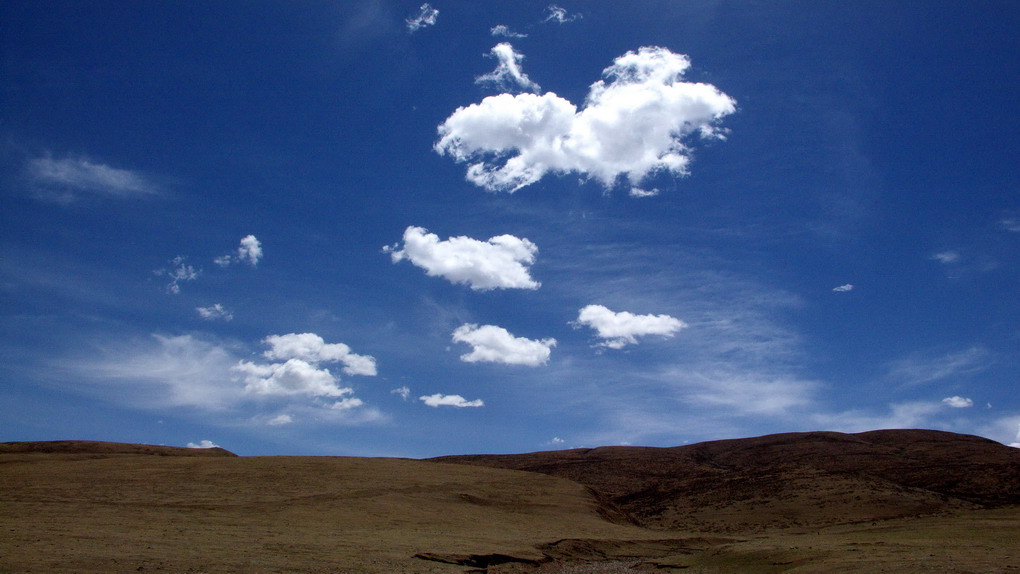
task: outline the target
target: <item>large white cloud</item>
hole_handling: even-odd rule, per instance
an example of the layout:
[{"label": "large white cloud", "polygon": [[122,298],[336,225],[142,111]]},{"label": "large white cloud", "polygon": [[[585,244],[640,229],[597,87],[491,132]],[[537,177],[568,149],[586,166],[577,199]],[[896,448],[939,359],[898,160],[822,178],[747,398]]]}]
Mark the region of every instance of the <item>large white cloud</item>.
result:
[{"label": "large white cloud", "polygon": [[547,363],[551,354],[551,349],[557,342],[552,338],[538,340],[516,337],[503,328],[491,325],[463,324],[453,332],[452,338],[454,342],[466,343],[472,346],[472,351],[461,356],[461,360],[468,362],[493,362],[511,365],[540,366]]},{"label": "large white cloud", "polygon": [[299,359],[309,363],[332,362],[342,363],[345,374],[375,376],[377,372],[375,359],[371,356],[354,354],[349,346],[342,343],[326,343],[322,337],[314,333],[292,333],[284,335],[270,335],[262,341],[270,347],[263,353],[266,358],[285,361],[292,359]]},{"label": "large white cloud", "polygon": [[644,47],[619,57],[603,73],[604,78],[591,85],[583,110],[554,93],[539,94],[502,94],[485,98],[479,103],[459,108],[438,127],[439,138],[434,150],[459,162],[469,162],[466,179],[489,190],[511,192],[536,182],[548,173],[574,173],[599,179],[608,189],[620,178],[625,178],[635,188],[652,173],[663,171],[678,175],[687,174],[691,153],[684,140],[695,133],[705,138],[722,137],[716,125],[721,118],[735,111],[735,101],[710,84],[686,82],[682,78],[691,64],[687,56],[659,47]]},{"label": "large white cloud", "polygon": [[485,405],[481,399],[477,399],[469,401],[460,395],[445,395],[437,393],[437,394],[418,397],[425,405],[437,408],[441,406],[450,406],[459,408],[472,407],[481,407]]},{"label": "large white cloud", "polygon": [[282,363],[260,364],[241,360],[233,369],[243,375],[246,391],[258,395],[304,395],[314,397],[341,397],[353,393],[352,389],[339,387],[337,378],[326,368],[321,368],[300,359],[290,359]]},{"label": "large white cloud", "polygon": [[540,86],[528,77],[520,67],[524,56],[514,51],[511,43],[503,42],[493,47],[490,54],[498,60],[497,67],[490,73],[478,77],[474,80],[479,84],[490,84],[500,89],[507,90],[514,90],[518,89],[531,92],[537,92],[541,90]]},{"label": "large white cloud", "polygon": [[484,241],[462,236],[454,237],[444,240],[420,227],[409,226],[403,236],[403,246],[384,247],[384,251],[390,254],[394,264],[405,259],[425,270],[428,275],[442,277],[454,283],[463,283],[478,291],[515,288],[536,289],[541,285],[530,277],[528,266],[534,262],[538,249],[536,245],[527,239],[508,235],[495,236]]},{"label": "large white cloud", "polygon": [[590,327],[596,330],[598,337],[605,340],[599,345],[617,350],[629,344],[636,344],[638,336],[655,335],[666,337],[672,337],[677,332],[687,326],[683,321],[665,314],[655,315],[636,315],[629,312],[615,312],[601,305],[588,305],[580,310],[576,324]]}]

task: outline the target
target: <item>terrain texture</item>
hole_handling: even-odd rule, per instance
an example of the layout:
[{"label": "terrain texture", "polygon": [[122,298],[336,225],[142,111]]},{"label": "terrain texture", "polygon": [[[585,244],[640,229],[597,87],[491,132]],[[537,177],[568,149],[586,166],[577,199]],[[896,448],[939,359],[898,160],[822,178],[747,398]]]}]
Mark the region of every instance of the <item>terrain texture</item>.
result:
[{"label": "terrain texture", "polygon": [[238,457],[222,449],[194,449],[77,441],[0,444],[0,572],[208,572],[287,573],[488,572],[493,573],[712,572],[1020,572],[1020,450],[976,437],[931,431],[877,431],[863,434],[797,433],[666,448],[610,447],[514,455],[459,456],[428,460],[337,457]]}]

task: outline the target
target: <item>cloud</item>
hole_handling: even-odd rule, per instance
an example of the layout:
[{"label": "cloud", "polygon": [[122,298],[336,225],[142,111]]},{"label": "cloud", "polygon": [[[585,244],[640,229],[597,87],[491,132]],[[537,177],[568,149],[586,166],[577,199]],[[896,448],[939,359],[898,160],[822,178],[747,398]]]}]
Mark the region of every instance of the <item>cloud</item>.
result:
[{"label": "cloud", "polygon": [[180,284],[184,282],[194,281],[202,271],[186,263],[186,256],[178,256],[170,261],[170,268],[161,269],[154,271],[154,275],[168,277],[169,281],[165,289],[168,294],[179,294],[181,289]]},{"label": "cloud", "polygon": [[427,3],[421,5],[417,14],[405,20],[407,28],[412,33],[422,28],[435,25],[440,12]]},{"label": "cloud", "polygon": [[834,288],[833,287],[832,291],[838,293],[850,292],[854,289],[853,285],[848,283]]},{"label": "cloud", "polygon": [[322,337],[314,333],[290,334],[283,335],[270,335],[262,341],[270,347],[263,355],[272,360],[283,360],[298,359],[310,363],[333,362],[342,363],[345,374],[356,375],[376,376],[377,372],[375,359],[370,356],[356,354],[351,351],[350,347],[342,343],[327,344]]},{"label": "cloud", "polygon": [[1000,227],[1006,231],[1014,233],[1020,233],[1020,218],[1012,217],[1005,217],[999,221]]},{"label": "cloud", "polygon": [[443,395],[438,393],[431,395],[418,397],[422,401],[428,406],[437,408],[441,406],[450,406],[459,408],[472,407],[480,407],[484,406],[484,402],[480,399],[468,401],[463,397],[459,395]]},{"label": "cloud", "polygon": [[521,54],[515,52],[511,44],[504,42],[493,47],[490,52],[498,61],[497,67],[491,72],[475,78],[475,84],[490,84],[498,89],[509,90],[519,89],[530,92],[539,92],[541,89],[539,85],[531,80],[522,70],[520,65],[524,58]]},{"label": "cloud", "polygon": [[259,395],[304,395],[312,397],[342,397],[353,393],[353,389],[339,387],[337,378],[326,368],[320,368],[300,359],[290,359],[282,363],[260,364],[241,360],[232,370],[243,375],[246,392]]},{"label": "cloud", "polygon": [[247,235],[241,239],[235,254],[228,254],[214,258],[213,262],[222,267],[227,267],[234,263],[246,263],[255,268],[263,256],[262,243],[253,235]]},{"label": "cloud", "polygon": [[491,35],[495,37],[518,38],[523,38],[527,37],[527,34],[519,33],[512,31],[505,25],[498,25],[491,28],[490,31]]},{"label": "cloud", "polygon": [[439,139],[434,148],[437,153],[451,156],[456,162],[469,162],[466,179],[490,191],[512,192],[536,182],[549,173],[574,173],[599,180],[608,190],[623,177],[635,188],[652,175],[661,172],[681,176],[688,174],[691,152],[685,141],[695,134],[707,139],[723,138],[716,122],[735,111],[735,101],[710,84],[681,81],[690,64],[688,57],[660,47],[643,47],[617,58],[603,73],[603,78],[591,86],[583,110],[552,92],[541,95],[529,93],[514,95],[505,93],[485,98],[479,103],[459,108],[437,128]]},{"label": "cloud", "polygon": [[404,400],[408,400],[411,392],[410,388],[406,386],[403,386],[398,388],[390,390],[391,394],[395,394],[399,396]]},{"label": "cloud", "polygon": [[464,324],[453,332],[452,338],[453,342],[466,343],[473,347],[472,351],[459,357],[466,362],[493,362],[511,365],[536,366],[546,365],[550,357],[551,349],[558,343],[552,338],[533,340],[513,336],[506,329],[491,325]]},{"label": "cloud", "polygon": [[289,414],[280,414],[268,420],[267,424],[271,426],[281,426],[293,423],[294,421],[293,417]]},{"label": "cloud", "polygon": [[75,192],[89,192],[106,196],[123,198],[139,196],[148,196],[158,194],[159,190],[152,182],[135,172],[111,167],[107,165],[92,162],[86,159],[76,159],[68,158],[57,160],[48,157],[29,160],[27,164],[27,173],[32,181],[52,193],[60,193],[60,199],[67,200],[73,199]]},{"label": "cloud", "polygon": [[557,5],[553,4],[546,7],[547,17],[541,22],[555,22],[560,24],[574,21],[583,18],[582,14],[578,13],[570,15],[567,10]]},{"label": "cloud", "polygon": [[965,408],[973,406],[973,400],[959,396],[953,396],[942,399],[942,403],[950,407],[957,408]]},{"label": "cloud", "polygon": [[931,259],[935,260],[942,264],[949,264],[957,262],[960,260],[961,256],[959,252],[950,250],[948,251],[937,253],[931,256]]},{"label": "cloud", "polygon": [[893,362],[889,368],[888,377],[895,380],[899,380],[908,385],[922,384],[945,379],[965,377],[975,374],[988,368],[993,360],[991,353],[983,347],[977,346],[939,356],[927,356],[919,355]]},{"label": "cloud", "polygon": [[209,321],[218,320],[230,321],[234,318],[232,312],[225,308],[221,304],[217,303],[210,306],[204,307],[196,307],[196,310],[201,318]]},{"label": "cloud", "polygon": [[1020,425],[1018,425],[1018,428],[1016,436],[1014,439],[1014,442],[1010,442],[1008,446],[1016,448],[1020,448]]},{"label": "cloud", "polygon": [[600,346],[616,349],[622,348],[629,344],[636,344],[638,336],[657,335],[669,338],[674,336],[676,332],[687,327],[686,323],[668,315],[635,315],[629,312],[614,312],[602,305],[588,305],[580,310],[576,324],[590,327],[595,329],[598,337],[604,339]]},{"label": "cloud", "polygon": [[515,288],[526,289],[537,289],[541,285],[530,277],[528,266],[534,262],[538,248],[526,238],[518,238],[511,235],[501,235],[482,241],[462,236],[441,240],[437,235],[429,233],[424,228],[412,226],[406,229],[403,236],[403,248],[384,246],[383,251],[390,254],[394,263],[407,260],[426,271],[427,275],[442,277],[454,283],[463,283],[478,291]]},{"label": "cloud", "polygon": [[219,445],[216,444],[209,440],[202,440],[198,443],[187,443],[187,448],[200,449],[219,448]]}]

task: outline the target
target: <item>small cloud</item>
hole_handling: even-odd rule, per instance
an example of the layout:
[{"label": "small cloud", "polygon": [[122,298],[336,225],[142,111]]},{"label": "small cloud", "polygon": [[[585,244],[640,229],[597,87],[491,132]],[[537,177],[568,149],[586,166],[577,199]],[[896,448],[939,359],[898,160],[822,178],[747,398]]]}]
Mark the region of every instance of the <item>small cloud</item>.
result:
[{"label": "small cloud", "polygon": [[364,402],[360,399],[353,397],[346,397],[330,405],[330,408],[334,410],[348,410],[363,406]]},{"label": "small cloud", "polygon": [[589,305],[580,309],[578,318],[574,325],[587,326],[595,329],[598,337],[605,340],[598,346],[614,349],[620,349],[629,344],[637,344],[637,337],[649,335],[657,335],[668,338],[674,337],[675,333],[687,327],[686,323],[678,319],[665,314],[655,315],[636,315],[625,311],[621,312],[614,312],[601,305]]},{"label": "small cloud", "polygon": [[411,392],[410,388],[406,386],[404,386],[391,390],[391,394],[395,394],[399,396],[404,400],[408,400]]},{"label": "small cloud", "polygon": [[209,321],[218,320],[230,321],[234,318],[232,312],[228,310],[218,303],[217,303],[207,307],[197,307],[196,310],[201,318]]},{"label": "small cloud", "polygon": [[465,362],[489,362],[536,367],[547,364],[551,354],[551,348],[557,344],[555,339],[532,340],[514,336],[505,329],[497,326],[489,325],[478,326],[473,324],[464,324],[453,331],[452,341],[472,345],[472,351],[459,357]]},{"label": "small cloud", "polygon": [[572,14],[568,14],[567,10],[557,5],[553,4],[546,7],[547,17],[541,22],[555,22],[560,24],[574,21],[582,18],[584,16],[580,13]]},{"label": "small cloud", "polygon": [[542,88],[523,73],[521,66],[524,56],[514,51],[510,43],[505,42],[492,47],[489,53],[498,60],[497,67],[490,73],[476,77],[475,84],[490,84],[498,89],[509,91],[515,88],[530,92],[539,92]]},{"label": "small cloud", "polygon": [[527,37],[527,34],[518,33],[511,30],[505,25],[497,25],[490,29],[491,35],[495,37],[503,37],[515,39],[518,38],[523,38]]},{"label": "small cloud", "polygon": [[437,393],[432,395],[418,397],[425,405],[436,408],[443,406],[450,406],[459,408],[474,407],[480,407],[484,406],[484,402],[480,399],[468,401],[463,397],[459,395],[445,395]]},{"label": "small cloud", "polygon": [[561,438],[557,437],[553,437],[548,443],[550,445],[560,445],[565,444],[565,440]]},{"label": "small cloud", "polygon": [[838,293],[850,292],[854,289],[854,285],[848,283],[834,288],[833,287],[832,291]]},{"label": "small cloud", "polygon": [[440,12],[427,3],[421,5],[417,14],[405,20],[407,28],[411,33],[415,32],[422,28],[435,25]]},{"label": "small cloud", "polygon": [[294,421],[293,417],[288,414],[281,414],[275,417],[274,417],[267,422],[268,425],[273,426],[281,426],[293,423]]},{"label": "small cloud", "polygon": [[198,449],[202,449],[219,448],[219,445],[216,444],[209,440],[201,440],[198,444],[190,442],[187,444],[187,448]]},{"label": "small cloud", "polygon": [[951,250],[948,251],[937,253],[931,256],[931,259],[937,261],[942,264],[950,264],[959,261],[961,257],[960,253],[956,251]]},{"label": "small cloud", "polygon": [[255,268],[263,256],[262,243],[253,235],[247,235],[241,239],[235,254],[228,254],[214,258],[213,262],[221,267],[227,267],[234,263],[246,263]]},{"label": "small cloud", "polygon": [[973,402],[971,399],[958,396],[953,396],[942,399],[942,403],[950,407],[957,408],[965,408],[973,406]]},{"label": "small cloud", "polygon": [[157,270],[153,272],[156,276],[166,277],[170,279],[166,287],[166,293],[175,295],[179,294],[181,289],[180,284],[184,282],[194,281],[202,271],[186,263],[186,256],[178,256],[170,261],[170,267]]},{"label": "small cloud", "polygon": [[468,284],[473,290],[481,291],[516,288],[525,289],[537,289],[541,285],[530,277],[528,266],[534,262],[538,247],[528,239],[507,235],[501,235],[482,241],[463,236],[440,240],[438,236],[420,227],[410,226],[405,230],[402,248],[398,245],[383,247],[383,253],[389,253],[394,263],[407,260],[426,271],[428,276],[440,276],[454,283]]},{"label": "small cloud", "polygon": [[158,188],[138,173],[82,159],[68,158],[57,160],[48,157],[30,160],[26,167],[29,178],[48,195],[63,201],[73,200],[76,193],[86,192],[118,198],[158,195]]},{"label": "small cloud", "polygon": [[638,198],[654,197],[660,194],[660,190],[656,189],[646,190],[641,188],[635,187],[631,187],[629,194],[631,197]]}]

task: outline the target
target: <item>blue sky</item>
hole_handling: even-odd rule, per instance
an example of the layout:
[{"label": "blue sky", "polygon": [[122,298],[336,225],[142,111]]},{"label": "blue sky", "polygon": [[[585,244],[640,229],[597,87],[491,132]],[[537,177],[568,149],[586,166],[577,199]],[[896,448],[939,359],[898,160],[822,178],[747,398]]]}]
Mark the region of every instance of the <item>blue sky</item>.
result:
[{"label": "blue sky", "polygon": [[0,5],[0,410],[0,440],[90,439],[177,445],[217,444],[239,453],[408,456],[527,451],[613,444],[664,446],[789,431],[923,427],[976,434],[1020,444],[1020,182],[1017,165],[1020,88],[1020,5],[1010,1],[936,2],[403,2],[6,2]]}]

